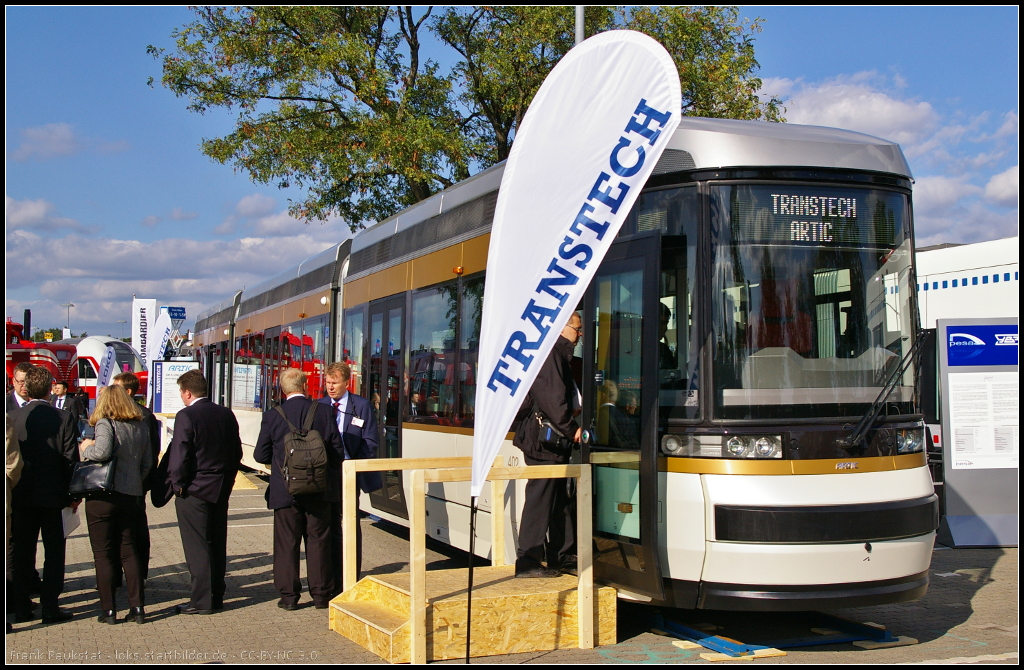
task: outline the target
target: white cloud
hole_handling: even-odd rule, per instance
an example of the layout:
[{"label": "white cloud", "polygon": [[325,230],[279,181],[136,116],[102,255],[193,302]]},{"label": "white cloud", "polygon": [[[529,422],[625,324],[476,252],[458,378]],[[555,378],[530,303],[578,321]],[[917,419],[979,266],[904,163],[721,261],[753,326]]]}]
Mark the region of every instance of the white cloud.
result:
[{"label": "white cloud", "polygon": [[939,116],[928,102],[899,99],[879,89],[872,84],[880,80],[875,72],[862,72],[851,76],[845,76],[813,84],[801,81],[774,79],[768,80],[774,89],[763,83],[762,90],[766,93],[784,92],[789,96],[785,103],[787,121],[794,123],[826,126],[853,130],[897,142],[906,150],[931,135],[939,122]]},{"label": "white cloud", "polygon": [[45,232],[61,230],[67,230],[85,233],[92,231],[74,219],[57,216],[54,205],[43,199],[35,200],[15,200],[9,196],[5,196],[5,217],[7,229],[31,230]]},{"label": "white cloud", "polygon": [[169,216],[172,220],[179,221],[192,220],[198,217],[198,212],[186,211],[179,207],[174,207]]},{"label": "white cloud", "polygon": [[982,192],[982,188],[966,182],[964,177],[954,178],[942,176],[926,176],[918,179],[915,184],[913,190],[914,210],[919,214],[937,212],[950,207],[966,196],[973,196]]},{"label": "white cloud", "polygon": [[125,140],[110,141],[80,137],[70,124],[61,122],[26,128],[19,130],[23,142],[9,155],[12,160],[21,162],[32,160],[40,161],[60,157],[72,156],[90,148],[98,153],[105,154],[119,153],[129,150],[132,146]]},{"label": "white cloud", "polygon": [[82,149],[83,143],[75,134],[70,124],[64,123],[53,123],[40,126],[22,129],[19,134],[23,137],[21,145],[9,155],[12,159],[18,161],[25,161],[30,159],[43,160],[59,156],[72,156]]},{"label": "white cloud", "polygon": [[245,218],[264,216],[273,212],[276,208],[277,204],[274,198],[257,193],[243,197],[235,207],[236,213],[240,216]]},{"label": "white cloud", "polygon": [[948,242],[970,243],[986,241],[1014,236],[1018,234],[1018,222],[1019,218],[1017,210],[998,212],[986,207],[981,202],[976,201],[965,204],[959,203],[945,210],[916,216],[915,231],[916,242],[919,247]]},{"label": "white cloud", "polygon": [[1017,207],[1019,190],[1019,166],[1015,165],[1003,172],[993,176],[985,186],[984,193],[986,199],[1006,207]]},{"label": "white cloud", "polygon": [[161,221],[161,217],[154,215],[149,215],[142,220],[141,225],[148,227],[153,227],[157,225]]}]

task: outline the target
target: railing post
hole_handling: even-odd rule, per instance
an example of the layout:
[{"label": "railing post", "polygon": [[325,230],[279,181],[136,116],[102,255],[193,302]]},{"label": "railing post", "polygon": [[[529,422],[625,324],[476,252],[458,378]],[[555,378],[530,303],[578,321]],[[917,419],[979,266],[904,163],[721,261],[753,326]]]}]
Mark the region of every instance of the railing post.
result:
[{"label": "railing post", "polygon": [[357,509],[359,492],[356,484],[357,480],[355,463],[350,460],[345,460],[342,466],[342,527],[343,549],[343,590],[347,590],[355,585],[358,580],[357,545],[358,532],[357,527],[358,522]]},{"label": "railing post", "polygon": [[584,649],[592,649],[595,645],[594,614],[595,610],[593,568],[592,507],[591,465],[581,463],[577,486],[577,556],[579,577],[577,610],[578,614],[578,647]]},{"label": "railing post", "polygon": [[414,664],[425,664],[427,660],[426,640],[427,636],[427,601],[425,583],[425,487],[423,470],[412,470],[411,475],[411,497],[409,509],[410,535],[410,662]]},{"label": "railing post", "polygon": [[504,493],[506,481],[496,479],[491,481],[491,540],[492,566],[496,567],[505,565],[504,520]]}]

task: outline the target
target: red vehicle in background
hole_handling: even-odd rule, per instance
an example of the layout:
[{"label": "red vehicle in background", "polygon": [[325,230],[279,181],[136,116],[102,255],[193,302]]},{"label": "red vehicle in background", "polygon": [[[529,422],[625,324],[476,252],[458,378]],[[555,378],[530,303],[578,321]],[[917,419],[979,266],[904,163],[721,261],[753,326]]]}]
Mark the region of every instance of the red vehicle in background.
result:
[{"label": "red vehicle in background", "polygon": [[25,362],[48,369],[54,378],[67,382],[69,392],[73,393],[79,390],[78,360],[77,349],[73,344],[39,342],[23,339],[23,325],[8,318],[6,324],[5,361],[8,393],[11,386],[14,367],[20,363]]}]

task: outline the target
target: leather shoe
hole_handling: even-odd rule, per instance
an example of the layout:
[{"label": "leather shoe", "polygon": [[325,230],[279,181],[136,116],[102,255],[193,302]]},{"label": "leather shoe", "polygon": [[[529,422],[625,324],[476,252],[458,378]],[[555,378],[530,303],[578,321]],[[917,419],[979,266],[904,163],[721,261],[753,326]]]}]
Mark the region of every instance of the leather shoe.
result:
[{"label": "leather shoe", "polygon": [[100,623],[115,624],[117,623],[115,610],[103,610],[97,618],[97,622]]},{"label": "leather shoe", "polygon": [[550,568],[540,565],[534,567],[521,569],[516,567],[515,578],[556,578],[562,575],[561,571]]},{"label": "leather shoe", "polygon": [[208,615],[213,614],[213,609],[201,609],[188,605],[177,605],[175,608],[175,614],[198,615]]},{"label": "leather shoe", "polygon": [[279,601],[277,605],[280,608],[287,611],[295,611],[299,609],[298,603],[286,603],[283,601]]},{"label": "leather shoe", "polygon": [[145,615],[144,608],[140,606],[141,607],[131,607],[125,618],[125,622],[131,622],[133,621],[138,624],[145,624]]},{"label": "leather shoe", "polygon": [[42,615],[42,623],[45,624],[60,623],[72,619],[74,615],[70,612],[61,608],[57,608],[56,610],[48,612],[44,611]]},{"label": "leather shoe", "polygon": [[15,623],[24,623],[36,620],[37,618],[34,612],[30,609],[26,609],[22,610],[17,610],[14,615],[14,619]]},{"label": "leather shoe", "polygon": [[315,609],[320,610],[328,609],[329,607],[329,603],[326,603],[322,604],[316,604],[314,605]]},{"label": "leather shoe", "polygon": [[569,555],[564,558],[559,565],[559,570],[564,573],[574,575],[578,575],[578,559],[576,555]]}]

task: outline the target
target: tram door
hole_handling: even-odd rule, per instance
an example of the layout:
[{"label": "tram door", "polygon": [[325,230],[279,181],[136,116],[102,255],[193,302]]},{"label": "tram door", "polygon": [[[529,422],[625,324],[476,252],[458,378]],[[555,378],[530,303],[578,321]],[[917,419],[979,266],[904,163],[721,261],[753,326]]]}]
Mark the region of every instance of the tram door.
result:
[{"label": "tram door", "polygon": [[[368,398],[376,411],[379,431],[378,442],[378,458],[401,458],[401,401],[403,397],[404,363],[404,330],[405,296],[382,300],[371,304],[369,314],[369,377],[367,389]],[[408,519],[400,471],[387,471],[382,474],[384,487],[380,490],[369,495],[372,507]]]},{"label": "tram door", "polygon": [[587,292],[584,304],[584,324],[591,324],[584,337],[584,423],[594,434],[586,455],[593,467],[593,517],[595,578],[659,600],[664,597],[657,547],[657,452],[656,443],[658,319],[658,233],[635,235],[612,246]]}]

